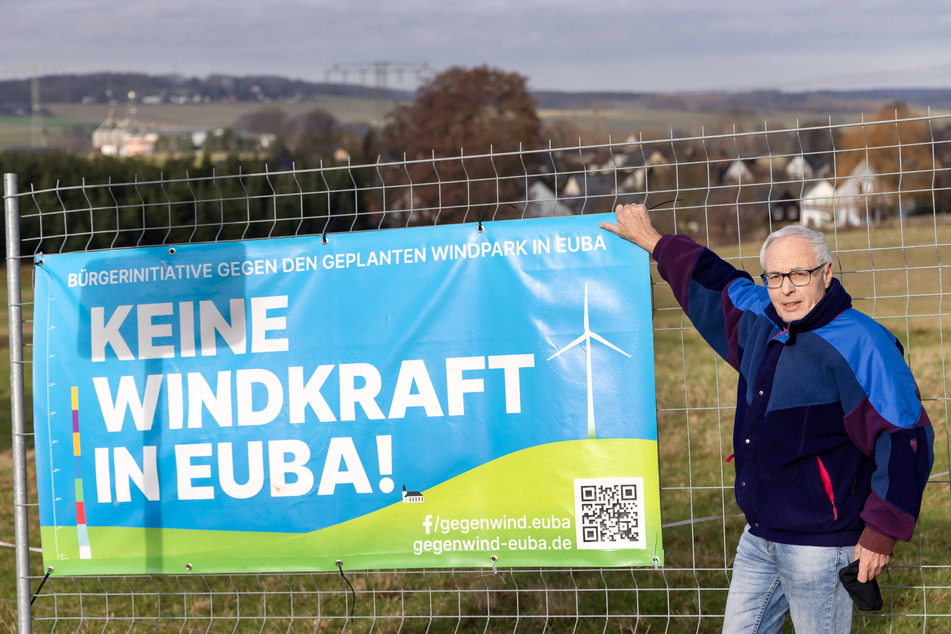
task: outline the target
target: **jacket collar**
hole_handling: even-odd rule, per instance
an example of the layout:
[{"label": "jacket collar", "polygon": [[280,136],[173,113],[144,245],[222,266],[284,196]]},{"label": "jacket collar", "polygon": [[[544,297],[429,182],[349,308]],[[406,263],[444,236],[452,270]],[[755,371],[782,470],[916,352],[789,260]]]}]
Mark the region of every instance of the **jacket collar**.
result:
[{"label": "jacket collar", "polygon": [[825,294],[811,311],[803,318],[786,324],[779,316],[772,304],[767,307],[765,313],[781,330],[788,331],[790,335],[799,332],[807,332],[825,326],[841,313],[851,307],[851,298],[837,278],[832,278],[830,286]]}]

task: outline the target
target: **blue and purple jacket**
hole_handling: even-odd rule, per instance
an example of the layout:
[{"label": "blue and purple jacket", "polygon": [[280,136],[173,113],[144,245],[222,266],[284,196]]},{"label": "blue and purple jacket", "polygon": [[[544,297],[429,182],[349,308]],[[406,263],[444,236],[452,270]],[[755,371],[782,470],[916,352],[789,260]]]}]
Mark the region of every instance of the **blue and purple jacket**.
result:
[{"label": "blue and purple jacket", "polygon": [[669,283],[676,298],[703,338],[739,373],[734,430],[735,497],[754,535],[780,543],[822,546],[849,546],[858,542],[873,551],[890,555],[896,539],[911,539],[933,462],[933,431],[899,341],[885,328],[851,306],[851,299],[837,279],[807,317],[787,324],[778,316],[764,287],[685,235],[663,236],[653,251],[660,275]]}]

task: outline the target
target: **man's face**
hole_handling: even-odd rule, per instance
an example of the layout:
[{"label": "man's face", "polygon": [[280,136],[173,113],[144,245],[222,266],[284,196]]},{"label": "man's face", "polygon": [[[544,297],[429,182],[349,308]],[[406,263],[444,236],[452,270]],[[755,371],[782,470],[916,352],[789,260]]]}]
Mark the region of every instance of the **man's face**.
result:
[{"label": "man's face", "polygon": [[[771,301],[779,316],[787,323],[803,318],[812,310],[824,295],[831,282],[832,276],[831,264],[827,264],[812,274],[810,283],[805,286],[794,286],[788,278],[783,278],[781,287],[768,289]],[[796,236],[788,236],[773,242],[767,249],[764,255],[765,273],[787,273],[795,269],[810,270],[817,266],[818,260],[813,246],[803,238]]]}]

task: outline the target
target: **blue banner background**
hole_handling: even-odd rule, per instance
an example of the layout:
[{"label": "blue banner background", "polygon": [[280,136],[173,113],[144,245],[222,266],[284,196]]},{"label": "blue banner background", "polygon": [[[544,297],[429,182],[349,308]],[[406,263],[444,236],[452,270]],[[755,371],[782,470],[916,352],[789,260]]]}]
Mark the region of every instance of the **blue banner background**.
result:
[{"label": "blue banner background", "polygon": [[[242,242],[143,248],[123,251],[42,256],[36,272],[34,398],[41,523],[45,526],[76,525],[75,481],[80,480],[88,525],[292,532],[308,532],[356,518],[399,501],[402,486],[420,492],[492,460],[529,447],[588,437],[586,348],[584,342],[550,358],[584,334],[586,300],[590,329],[626,354],[596,342],[590,348],[597,438],[656,439],[648,254],[597,227],[606,215],[488,223],[482,232],[473,224],[334,235],[323,245],[319,236]],[[109,346],[106,361],[91,361],[91,307],[103,307],[106,321],[119,306],[212,301],[224,317],[229,317],[228,299],[287,296],[287,308],[272,309],[267,316],[286,318],[286,327],[268,334],[289,339],[288,351],[234,354],[218,336],[216,355],[122,361]],[[169,429],[170,407],[164,386],[152,430],[139,432],[127,415],[120,432],[107,431],[92,377],[108,377],[114,398],[120,376],[134,377],[140,397],[148,375],[200,373],[214,387],[218,372],[260,369],[273,373],[284,385],[284,405],[275,419],[263,425],[221,427],[205,413],[201,428]],[[247,442],[262,442],[279,440],[300,440],[311,449],[307,466],[316,479],[309,494],[284,497],[270,495],[266,465],[261,492],[246,500],[227,497],[218,484],[220,443],[233,443],[236,482],[245,482],[249,472]],[[410,407],[402,418],[371,420],[358,405],[353,421],[341,420],[337,382],[340,364],[367,363],[379,370],[383,385],[376,400],[385,417],[402,362],[423,360],[444,415],[428,416],[422,407]],[[123,447],[140,463],[144,446],[157,446],[160,500],[150,501],[133,485],[131,502],[98,501],[94,449]],[[519,369],[520,413],[506,413],[504,373],[500,370],[467,371],[464,376],[484,380],[484,391],[464,395],[464,415],[448,415],[446,358],[533,355],[533,367]],[[338,420],[322,423],[310,408],[304,423],[290,423],[287,402],[288,367],[302,366],[307,377],[320,365],[335,366],[320,392]],[[359,494],[352,485],[337,484],[333,495],[316,495],[331,438],[351,439],[373,491]],[[177,500],[176,446],[211,442],[215,454],[192,462],[207,466],[209,476],[193,479],[193,485],[213,487],[212,499]],[[211,271],[208,277],[117,284],[117,270],[149,269]],[[77,386],[82,460],[73,456],[70,387]],[[179,347],[177,314],[151,318],[172,333],[152,343]],[[136,353],[136,311],[134,307],[118,331]],[[391,436],[392,470],[381,470],[378,436]],[[314,270],[283,272],[283,262],[299,257],[318,263]],[[253,274],[254,262],[277,261],[278,272]],[[263,409],[267,394],[259,384],[253,392],[254,409]],[[437,259],[442,247],[475,257]],[[381,254],[398,257],[400,263],[378,264]],[[249,266],[250,275],[230,274]],[[396,486],[386,491],[385,477]]]}]

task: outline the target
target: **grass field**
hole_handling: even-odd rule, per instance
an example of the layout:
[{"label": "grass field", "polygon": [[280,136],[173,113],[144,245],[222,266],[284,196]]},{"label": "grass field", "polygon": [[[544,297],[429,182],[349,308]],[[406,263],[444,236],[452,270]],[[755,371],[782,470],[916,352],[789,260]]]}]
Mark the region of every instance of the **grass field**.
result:
[{"label": "grass field", "polygon": [[[771,130],[796,127],[797,123],[802,124],[817,121],[817,114],[788,111],[753,113],[743,113],[713,112],[701,113],[682,110],[636,109],[602,109],[594,108],[576,111],[554,110],[541,110],[538,115],[547,123],[559,121],[569,123],[586,132],[582,142],[586,144],[607,142],[609,133],[613,142],[623,142],[629,135],[640,136],[646,140],[661,140],[669,138],[671,131],[676,131],[678,137],[727,132],[736,124],[740,130],[762,130],[767,121]],[[832,121],[833,125],[858,120],[859,113],[838,114]],[[827,117],[821,123],[830,123]]]},{"label": "grass field", "polygon": [[[492,578],[479,574],[441,572],[356,575],[351,581],[380,618],[373,631],[397,631],[401,614],[439,614],[448,618],[435,621],[431,631],[453,631],[459,614],[522,614],[519,630],[541,631],[545,614],[553,631],[575,626],[572,614],[603,615],[579,621],[577,631],[719,631],[720,621],[711,616],[722,612],[733,549],[744,524],[731,497],[732,468],[723,459],[730,454],[736,374],[710,352],[675,306],[666,287],[656,285],[654,328],[662,503],[666,571],[516,571]],[[947,614],[951,590],[951,504],[947,486],[949,465],[949,364],[951,360],[951,311],[949,305],[951,246],[951,230],[951,222],[925,219],[900,226],[837,232],[829,237],[838,256],[837,267],[858,308],[882,320],[903,341],[936,432],[934,473],[941,482],[928,487],[916,537],[910,544],[900,543],[883,581],[887,608],[879,615],[861,617],[863,632],[951,632],[951,617],[924,616]],[[340,630],[347,606],[339,579],[333,575],[263,575],[245,579],[184,577],[113,579],[84,579],[56,586],[63,594],[54,608],[73,619],[82,609],[91,619],[82,630],[127,631],[131,609],[143,619],[134,629],[199,631],[310,631],[321,626]],[[0,462],[0,541],[13,543],[8,366],[0,368],[0,425],[4,439]],[[0,628],[14,628],[16,623],[13,549],[0,547]],[[758,245],[743,244],[720,253],[757,274]],[[489,631],[513,631],[515,618],[475,619],[463,620],[462,631],[489,626]],[[235,619],[236,614],[299,615],[294,619]],[[53,604],[39,600],[34,616],[50,617]],[[368,631],[372,623],[368,618],[356,618],[352,631]],[[40,557],[32,556],[32,574],[42,574]],[[36,513],[31,512],[33,546],[37,545]],[[76,631],[77,621],[63,621],[60,627]],[[369,614],[364,598],[357,616]],[[36,624],[39,631],[50,628],[51,621]],[[422,629],[418,622],[409,622],[408,631]],[[74,593],[88,592],[81,605]],[[306,618],[305,614],[322,614],[324,619]],[[711,518],[694,524],[685,520]],[[0,326],[6,330],[6,312]],[[100,620],[111,614],[114,622]]]},{"label": "grass field", "polygon": [[[665,139],[672,129],[688,134],[699,134],[702,129],[717,132],[730,129],[734,123],[748,130],[761,130],[768,120],[771,129],[817,120],[816,114],[785,111],[754,113],[706,113],[681,110],[629,109],[602,109],[594,102],[589,108],[573,110],[538,110],[538,116],[546,123],[564,122],[575,126],[583,136],[582,143],[587,144],[606,142],[609,134],[614,141],[622,141],[630,135],[642,135],[646,139]],[[310,102],[268,104],[248,102],[175,105],[171,104],[135,105],[135,117],[141,127],[168,131],[206,130],[231,126],[242,116],[266,106],[278,107],[292,116],[306,113],[316,108],[326,109],[342,124],[366,122],[379,126],[393,103],[377,99],[327,96]],[[120,119],[127,115],[125,105],[51,103],[44,106],[53,116],[41,120],[48,145],[59,146],[67,133],[77,130],[91,131],[113,114]],[[33,131],[30,117],[0,117],[0,148],[25,147],[31,144]],[[833,124],[858,120],[859,113],[837,115]],[[574,144],[578,139],[566,139],[565,143]]]},{"label": "grass field", "polygon": [[[375,122],[379,120],[381,111],[388,104],[372,99],[333,97],[323,97],[317,100],[299,103],[281,103],[269,104],[249,102],[174,105],[170,104],[148,105],[140,104],[135,106],[137,122],[144,127],[154,125],[161,129],[184,130],[229,127],[242,116],[265,107],[279,108],[292,116],[302,114],[320,108],[330,111],[340,123],[351,123],[363,121]],[[122,106],[70,104],[50,104],[46,106],[55,117],[88,124],[98,125],[107,119],[111,111],[119,118],[126,116],[126,108]]]},{"label": "grass field", "polygon": [[[364,122],[379,125],[388,106],[387,102],[371,99],[330,97],[304,103],[267,104],[250,102],[175,105],[169,104],[149,105],[139,104],[135,106],[135,119],[142,128],[171,131],[209,130],[233,126],[240,117],[269,105],[280,108],[292,116],[307,113],[318,107],[330,111],[341,124]],[[89,135],[111,115],[121,119],[127,115],[127,108],[123,105],[112,106],[104,104],[96,105],[54,103],[43,105],[53,116],[41,119],[41,124],[45,131],[47,145],[60,146],[69,130],[76,128],[85,130]],[[0,116],[0,149],[31,146],[33,129],[30,117]]]}]

